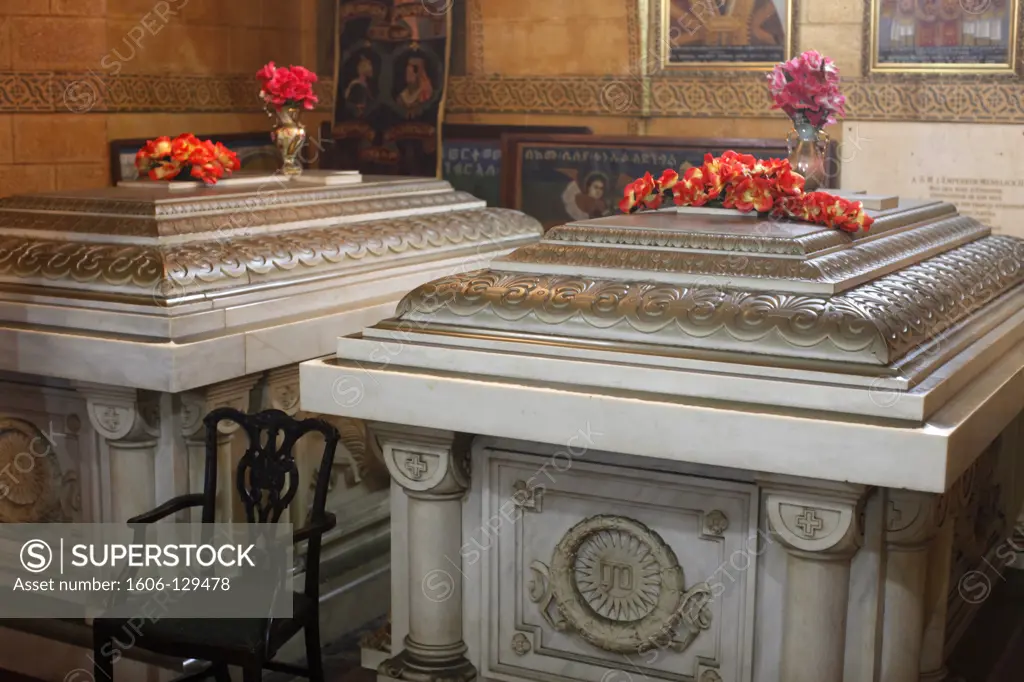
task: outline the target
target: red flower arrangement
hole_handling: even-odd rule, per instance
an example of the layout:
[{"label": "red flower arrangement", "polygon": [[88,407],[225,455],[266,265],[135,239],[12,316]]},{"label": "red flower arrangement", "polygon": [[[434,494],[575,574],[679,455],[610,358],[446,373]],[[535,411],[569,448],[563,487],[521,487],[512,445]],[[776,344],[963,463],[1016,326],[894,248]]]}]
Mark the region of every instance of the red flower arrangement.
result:
[{"label": "red flower arrangement", "polygon": [[319,100],[313,92],[312,86],[318,79],[315,73],[301,66],[281,67],[276,67],[274,62],[270,62],[257,72],[256,76],[261,82],[261,88],[260,97],[267,103],[278,109],[290,106],[302,107],[308,110],[312,110]]},{"label": "red flower arrangement", "polygon": [[194,135],[186,132],[173,140],[165,136],[148,141],[136,154],[135,165],[141,175],[147,174],[151,180],[173,180],[184,170],[189,169],[192,177],[212,185],[219,179],[240,168],[240,163],[236,154],[220,143],[214,143],[209,140],[201,141]]},{"label": "red flower arrangement", "polygon": [[832,59],[823,56],[817,51],[811,50],[783,63],[777,64],[768,76],[769,86],[773,101],[773,109],[780,109],[798,124],[803,118],[816,129],[836,123],[838,117],[844,117],[846,99],[839,89],[840,78],[838,69]]},{"label": "red flower arrangement", "polygon": [[658,209],[670,195],[676,205],[697,207],[712,204],[745,212],[754,211],[823,225],[848,232],[869,229],[874,220],[864,212],[861,202],[847,200],[824,192],[805,193],[804,177],[793,171],[788,160],[773,159],[765,161],[756,159],[750,155],[727,151],[718,159],[707,153],[703,166],[689,168],[682,177],[674,170],[666,169],[656,181],[650,173],[629,184],[619,205],[623,212],[631,213],[644,209]]}]

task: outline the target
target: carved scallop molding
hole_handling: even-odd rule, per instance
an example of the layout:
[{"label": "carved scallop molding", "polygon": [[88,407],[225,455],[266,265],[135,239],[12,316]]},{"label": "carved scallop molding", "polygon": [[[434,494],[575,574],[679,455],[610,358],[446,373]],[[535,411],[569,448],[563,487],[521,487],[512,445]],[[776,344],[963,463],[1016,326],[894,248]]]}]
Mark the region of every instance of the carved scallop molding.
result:
[{"label": "carved scallop molding", "polygon": [[[755,345],[762,354],[887,366],[916,348],[940,337],[943,332],[1024,281],[1024,240],[1002,235],[985,237],[831,296],[775,293],[699,284],[689,285],[634,279],[484,270],[450,276],[415,289],[398,304],[398,319],[425,327],[454,325],[498,332],[511,331],[615,342],[665,343],[690,348],[745,352]],[[650,251],[651,258],[671,252]]]}]

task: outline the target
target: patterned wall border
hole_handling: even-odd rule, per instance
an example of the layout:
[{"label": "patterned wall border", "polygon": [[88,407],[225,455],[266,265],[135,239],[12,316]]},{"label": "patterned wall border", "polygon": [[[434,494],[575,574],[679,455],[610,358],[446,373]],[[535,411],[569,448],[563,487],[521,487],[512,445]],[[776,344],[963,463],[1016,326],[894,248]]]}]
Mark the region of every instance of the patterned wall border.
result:
[{"label": "patterned wall border", "polygon": [[[262,111],[250,76],[127,75],[101,78],[89,72],[0,72],[0,113],[129,113],[133,112],[192,113],[257,113]],[[843,79],[848,101],[848,120],[927,121],[1024,124],[1024,88],[1018,80],[1010,78],[974,77],[882,77]],[[449,113],[494,113],[642,117],[643,79],[633,75],[617,77],[531,77],[469,76],[452,78],[446,106]],[[650,115],[656,117],[776,117],[781,115],[771,110],[762,74],[712,74],[695,72],[684,76],[650,78]],[[319,85],[319,112],[333,111],[333,80],[325,79]]]},{"label": "patterned wall border", "polygon": [[467,44],[467,73],[474,75],[479,75],[485,73],[484,58],[483,14],[481,4],[482,0],[468,0],[466,40]]},{"label": "patterned wall border", "polygon": [[[1024,88],[1017,79],[982,77],[886,77],[844,78],[844,91],[848,98],[847,118],[853,120],[928,121],[1017,124],[1024,123]],[[634,76],[613,77],[529,77],[471,76],[452,79],[447,106],[449,113],[496,113],[584,115],[637,117],[642,115],[642,80]],[[651,78],[651,117],[776,117],[778,113],[771,110],[763,74],[730,74],[693,72],[684,76]]]},{"label": "patterned wall border", "polygon": [[[258,90],[251,76],[146,74],[111,76],[87,72],[40,71],[36,72],[0,72],[0,112],[9,113],[45,112],[50,113],[104,113],[157,112],[165,113],[222,112],[243,113],[264,111],[257,96]],[[320,99],[317,111],[333,111],[333,80],[325,79],[318,84],[317,93]]]}]

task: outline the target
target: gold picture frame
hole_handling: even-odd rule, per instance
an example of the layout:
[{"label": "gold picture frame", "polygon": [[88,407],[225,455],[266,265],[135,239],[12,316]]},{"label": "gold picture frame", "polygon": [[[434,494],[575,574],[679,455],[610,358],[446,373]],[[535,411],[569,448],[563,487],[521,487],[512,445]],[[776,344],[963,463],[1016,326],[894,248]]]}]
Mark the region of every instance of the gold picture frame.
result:
[{"label": "gold picture frame", "polygon": [[[650,53],[655,57],[656,73],[666,74],[674,71],[717,70],[740,71],[763,71],[791,58],[795,54],[796,36],[796,0],[649,0],[649,21]],[[777,44],[756,45],[740,44],[744,40],[750,41],[755,29],[769,35],[763,28],[769,23],[774,31],[781,27],[781,34]],[[677,44],[684,35],[695,35],[700,33],[717,35],[716,44],[705,43]],[[728,58],[730,52],[741,55],[745,51],[750,53],[751,59]],[[700,59],[687,58],[700,53]],[[764,16],[762,23],[757,23],[758,16]],[[716,53],[723,58],[715,59]]]},{"label": "gold picture frame", "polygon": [[[869,19],[869,72],[884,74],[985,74],[990,75],[1017,74],[1020,51],[1021,0],[866,0]],[[951,59],[958,54],[968,54],[972,48],[988,57],[996,52],[991,47],[997,47],[1006,56],[995,61],[899,61],[882,58],[886,48],[913,56],[907,49],[920,50],[925,57],[929,53]],[[996,31],[1007,38],[993,45],[990,37],[978,38],[977,34],[983,32],[989,35]],[[901,12],[906,20],[901,27],[894,18],[883,16],[891,12]],[[915,43],[894,47],[889,46],[898,34],[904,43],[911,41]],[[952,42],[956,44],[920,46],[920,42]],[[989,40],[987,44],[963,44],[968,41]],[[925,26],[930,30],[923,41],[921,35]],[[971,11],[974,6],[979,7],[977,12]]]}]

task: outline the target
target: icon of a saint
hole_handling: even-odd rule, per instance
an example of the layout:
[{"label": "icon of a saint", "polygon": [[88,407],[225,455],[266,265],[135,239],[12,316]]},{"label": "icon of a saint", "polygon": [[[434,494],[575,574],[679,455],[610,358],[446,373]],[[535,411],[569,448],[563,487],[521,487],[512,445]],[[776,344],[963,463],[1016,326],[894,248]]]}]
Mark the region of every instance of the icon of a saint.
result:
[{"label": "icon of a saint", "polygon": [[344,96],[346,103],[356,111],[357,116],[361,117],[374,97],[372,90],[372,79],[374,75],[374,69],[373,64],[367,54],[361,54],[358,59],[355,78],[347,84]]},{"label": "icon of a saint", "polygon": [[608,178],[601,172],[591,172],[580,184],[578,171],[574,170],[560,169],[561,173],[571,178],[570,182],[562,193],[562,202],[567,214],[575,220],[584,220],[602,217],[609,214],[609,206],[606,196],[608,185]]},{"label": "icon of a saint", "polygon": [[425,59],[421,57],[411,57],[407,63],[405,69],[405,87],[398,93],[397,102],[406,110],[407,118],[413,118],[419,115],[423,109],[431,100],[434,94],[433,85],[430,79]]}]

